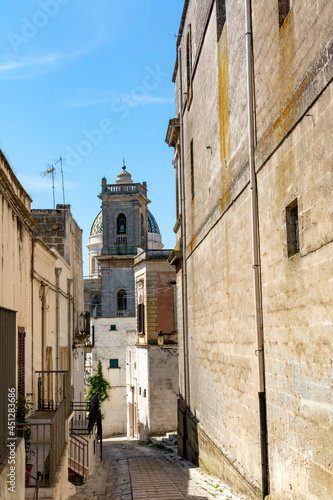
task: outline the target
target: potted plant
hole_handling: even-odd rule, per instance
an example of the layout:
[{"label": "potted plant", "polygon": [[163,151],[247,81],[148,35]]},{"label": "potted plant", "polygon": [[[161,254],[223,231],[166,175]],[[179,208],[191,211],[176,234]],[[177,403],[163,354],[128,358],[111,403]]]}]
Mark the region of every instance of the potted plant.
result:
[{"label": "potted plant", "polygon": [[25,483],[26,487],[29,483],[33,466],[32,458],[35,453],[31,448],[31,428],[28,424],[27,417],[30,413],[33,405],[29,399],[22,395],[19,395],[16,404],[16,420],[17,424],[22,424],[18,428],[18,437],[23,437],[25,441],[26,468],[26,474]]}]

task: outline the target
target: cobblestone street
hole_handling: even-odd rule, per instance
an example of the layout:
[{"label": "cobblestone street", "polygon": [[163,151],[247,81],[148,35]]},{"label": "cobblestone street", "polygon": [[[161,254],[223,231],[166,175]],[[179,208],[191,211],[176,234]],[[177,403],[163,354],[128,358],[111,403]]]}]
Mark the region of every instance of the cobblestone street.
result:
[{"label": "cobblestone street", "polygon": [[124,438],[103,439],[103,462],[99,464],[96,471],[83,486],[76,486],[76,495],[71,497],[71,500],[97,500],[101,499],[122,500],[179,500],[183,499],[192,500],[207,500],[211,499],[224,500],[244,500],[249,498],[233,490],[216,478],[191,464],[187,461],[181,459],[176,453],[168,451],[159,446],[141,444],[137,441]]}]

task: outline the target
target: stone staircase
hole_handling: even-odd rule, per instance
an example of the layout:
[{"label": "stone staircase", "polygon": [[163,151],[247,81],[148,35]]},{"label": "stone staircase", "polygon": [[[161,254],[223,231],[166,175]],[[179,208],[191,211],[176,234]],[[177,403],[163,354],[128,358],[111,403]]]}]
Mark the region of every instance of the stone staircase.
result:
[{"label": "stone staircase", "polygon": [[151,436],[150,441],[154,446],[159,447],[171,452],[176,453],[177,453],[177,433],[175,432],[171,432],[166,434],[166,436],[160,436],[152,437]]}]

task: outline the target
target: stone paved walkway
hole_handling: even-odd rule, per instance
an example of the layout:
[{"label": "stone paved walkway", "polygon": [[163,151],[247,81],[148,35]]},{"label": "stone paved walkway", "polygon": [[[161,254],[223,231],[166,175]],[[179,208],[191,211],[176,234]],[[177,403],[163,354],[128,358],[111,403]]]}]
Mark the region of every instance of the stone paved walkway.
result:
[{"label": "stone paved walkway", "polygon": [[83,486],[76,486],[76,495],[71,497],[71,500],[97,500],[101,499],[120,500],[180,500],[184,499],[191,500],[249,500],[246,496],[239,494],[220,481],[201,469],[194,466],[189,462],[182,459],[176,454],[152,445],[144,445],[137,441],[124,438],[112,438],[103,441],[103,462],[99,463],[96,471]]}]

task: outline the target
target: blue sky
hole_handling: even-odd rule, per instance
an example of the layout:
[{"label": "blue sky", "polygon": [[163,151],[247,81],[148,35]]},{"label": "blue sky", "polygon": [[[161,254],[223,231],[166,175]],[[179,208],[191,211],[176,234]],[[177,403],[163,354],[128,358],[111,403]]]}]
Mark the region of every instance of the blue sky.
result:
[{"label": "blue sky", "polygon": [[[62,156],[65,182],[65,202],[71,204],[73,216],[83,230],[84,274],[88,274],[86,246],[91,225],[100,208],[99,195],[102,177],[106,176],[108,183],[113,183],[121,169],[124,155],[127,168],[135,182],[147,181],[148,185],[149,208],[157,219],[166,248],[173,248],[175,240],[172,229],[175,222],[174,170],[171,163],[173,152],[164,142],[169,118],[174,118],[174,86],[171,80],[176,56],[176,39],[174,35],[178,31],[183,5],[182,0],[43,0],[24,2],[4,0],[2,4],[2,15],[0,45],[0,146],[16,175],[33,200],[32,208],[49,208],[53,206],[51,180],[43,178],[39,175]],[[56,174],[56,203],[62,203],[61,177],[59,168]]]}]

